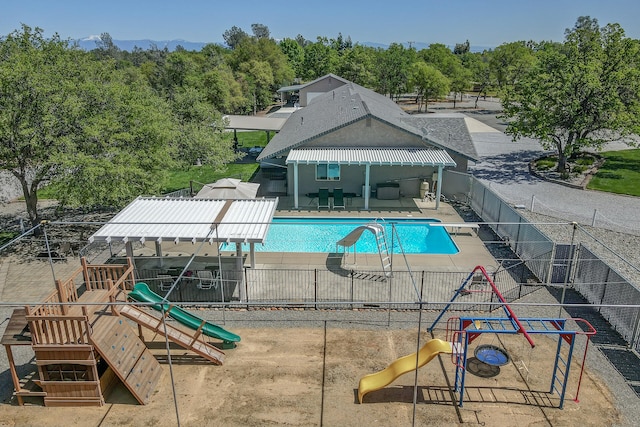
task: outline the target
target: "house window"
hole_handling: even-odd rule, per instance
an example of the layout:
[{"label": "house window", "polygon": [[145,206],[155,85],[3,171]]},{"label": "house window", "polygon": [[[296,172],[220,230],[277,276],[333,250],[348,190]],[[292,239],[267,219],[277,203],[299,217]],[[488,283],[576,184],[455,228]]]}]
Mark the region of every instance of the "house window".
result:
[{"label": "house window", "polygon": [[317,164],[316,167],[316,181],[340,181],[340,164]]}]

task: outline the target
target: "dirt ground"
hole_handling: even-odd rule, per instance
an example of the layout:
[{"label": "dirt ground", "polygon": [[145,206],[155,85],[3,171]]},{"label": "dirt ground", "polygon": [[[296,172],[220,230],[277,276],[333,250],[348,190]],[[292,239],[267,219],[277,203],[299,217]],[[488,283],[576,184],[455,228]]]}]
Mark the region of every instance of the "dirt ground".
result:
[{"label": "dirt ground", "polygon": [[[394,360],[416,351],[416,332],[409,330],[366,330],[327,328],[295,328],[231,329],[243,338],[236,349],[226,350],[225,365],[215,366],[172,346],[172,364],[167,362],[164,339],[147,335],[148,345],[161,361],[165,373],[148,405],[140,406],[123,386],[118,387],[108,396],[106,405],[98,408],[45,408],[37,398],[28,398],[26,407],[19,407],[14,399],[9,403],[0,404],[0,426],[176,426],[195,426],[325,425],[329,426],[412,425],[415,373],[405,374],[385,389],[367,394],[362,405],[356,402],[359,377],[381,370]],[[491,344],[506,348],[512,362],[498,369],[482,370],[483,377],[467,373],[464,406],[457,407],[457,394],[450,392],[456,373],[449,354],[437,357],[418,371],[417,385],[416,425],[561,426],[611,425],[621,423],[609,391],[601,378],[596,377],[586,369],[579,395],[579,402],[574,401],[583,352],[575,352],[564,409],[558,409],[559,396],[549,394],[556,343],[555,338],[535,336],[536,347],[532,350],[522,336],[485,334],[471,345]],[[444,338],[444,331],[435,331],[435,338]],[[175,401],[170,383],[173,376],[175,384]],[[469,370],[478,368],[470,359]],[[431,337],[424,332],[422,344]]]}]

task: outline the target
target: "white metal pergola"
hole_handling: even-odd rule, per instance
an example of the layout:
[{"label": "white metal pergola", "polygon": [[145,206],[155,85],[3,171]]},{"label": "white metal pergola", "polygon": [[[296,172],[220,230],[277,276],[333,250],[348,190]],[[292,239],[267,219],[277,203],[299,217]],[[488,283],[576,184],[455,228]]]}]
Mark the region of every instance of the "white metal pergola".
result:
[{"label": "white metal pergola", "polygon": [[187,242],[194,244],[199,242],[218,243],[235,243],[237,256],[238,270],[242,270],[242,243],[249,244],[251,266],[255,268],[255,243],[264,243],[278,203],[278,198],[259,199],[225,200],[178,198],[138,197],[89,238],[89,242],[104,242],[109,243],[119,241],[125,243],[127,256],[133,257],[132,243],[138,241],[144,244],[147,240],[155,242],[156,254],[162,259],[162,242],[176,243]]}]

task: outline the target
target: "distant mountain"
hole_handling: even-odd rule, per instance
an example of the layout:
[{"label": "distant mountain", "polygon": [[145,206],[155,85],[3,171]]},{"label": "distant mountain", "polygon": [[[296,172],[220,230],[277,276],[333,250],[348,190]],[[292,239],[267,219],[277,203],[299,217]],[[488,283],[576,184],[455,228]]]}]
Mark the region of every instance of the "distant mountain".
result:
[{"label": "distant mountain", "polygon": [[[406,48],[413,47],[418,51],[429,48],[430,43],[418,42],[403,42],[402,45]],[[477,46],[471,45],[469,50],[473,53],[480,53],[486,50],[490,50],[495,49],[495,46]],[[389,45],[373,42],[362,42],[361,45],[376,48],[381,48],[385,49],[389,47]],[[448,45],[448,47],[453,51],[454,45]]]},{"label": "distant mountain", "polygon": [[[146,39],[140,40],[119,40],[113,39],[113,43],[120,49],[126,51],[131,51],[136,47],[147,50],[154,46],[160,49],[166,48],[170,51],[174,51],[178,45],[189,51],[200,51],[203,47],[212,42],[192,42],[184,40],[169,40],[159,41]],[[80,47],[85,50],[92,50],[96,48],[96,41],[100,41],[100,36],[94,35],[76,41]],[[404,42],[403,45],[406,49],[410,45],[417,50],[427,49],[431,43],[417,42]],[[363,46],[386,49],[390,45],[374,42],[358,42]],[[487,50],[493,49],[496,47],[488,46],[475,46],[471,45],[471,52],[480,52]],[[221,41],[212,43],[223,45]],[[453,50],[453,45],[448,47]]]},{"label": "distant mountain", "polygon": [[[165,47],[170,51],[174,51],[178,46],[182,46],[184,49],[189,50],[199,51],[208,43],[202,42],[192,42],[184,40],[165,40],[159,41],[146,39],[140,40],[120,40],[112,39],[113,43],[120,49],[126,51],[131,51],[136,47],[137,47],[143,50],[147,50],[155,46],[159,49],[164,49]],[[80,48],[88,51],[96,48],[96,42],[100,40],[100,37],[94,35],[82,39],[76,40]]]}]

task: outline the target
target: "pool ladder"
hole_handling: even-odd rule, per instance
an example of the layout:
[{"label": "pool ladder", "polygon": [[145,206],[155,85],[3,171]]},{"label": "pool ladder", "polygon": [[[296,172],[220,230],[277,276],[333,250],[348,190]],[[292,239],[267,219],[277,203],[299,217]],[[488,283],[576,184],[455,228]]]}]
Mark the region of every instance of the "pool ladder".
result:
[{"label": "pool ladder", "polygon": [[386,236],[385,229],[383,225],[376,222],[369,225],[374,231],[376,242],[377,247],[380,255],[382,268],[384,273],[385,277],[392,277],[392,267],[391,258],[388,247],[387,242]]}]

